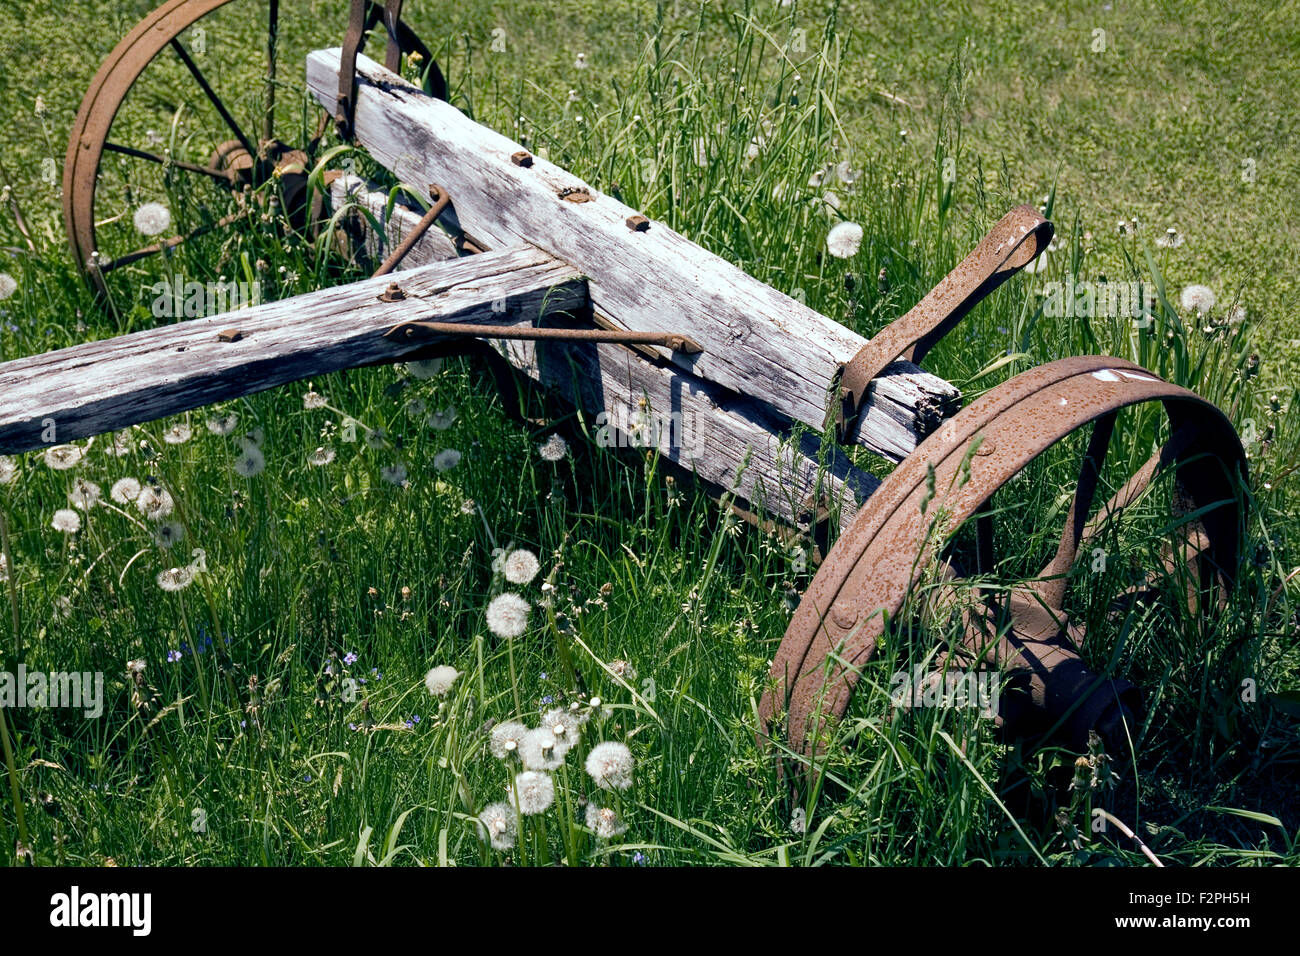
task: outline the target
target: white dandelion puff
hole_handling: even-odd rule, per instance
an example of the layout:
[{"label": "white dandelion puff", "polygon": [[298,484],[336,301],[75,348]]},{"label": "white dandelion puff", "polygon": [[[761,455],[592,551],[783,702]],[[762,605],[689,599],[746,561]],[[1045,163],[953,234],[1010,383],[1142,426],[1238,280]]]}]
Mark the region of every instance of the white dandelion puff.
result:
[{"label": "white dandelion puff", "polygon": [[486,614],[488,626],[496,636],[509,639],[518,637],[526,631],[531,608],[527,600],[515,593],[507,592],[497,596],[489,603]]},{"label": "white dandelion puff", "polygon": [[502,563],[502,571],[507,581],[517,585],[523,585],[532,581],[539,571],[540,567],[537,557],[530,551],[523,549],[516,549],[508,554]]},{"label": "white dandelion puff", "polygon": [[156,202],[150,202],[143,205],[134,213],[133,220],[136,229],[142,234],[148,236],[157,235],[167,230],[171,223],[171,215],[169,209],[163,204]]},{"label": "white dandelion puff", "polygon": [[1225,317],[1228,324],[1234,326],[1239,325],[1245,322],[1247,317],[1247,310],[1242,305],[1234,305],[1228,309]]},{"label": "white dandelion puff", "polygon": [[513,848],[516,839],[517,821],[515,809],[505,802],[496,802],[485,807],[478,817],[479,838],[486,840],[494,850],[505,851]]},{"label": "white dandelion puff", "polygon": [[551,462],[557,462],[565,458],[568,448],[566,441],[559,434],[552,434],[547,440],[538,446],[539,453],[543,460]]},{"label": "white dandelion puff", "polygon": [[549,729],[542,727],[529,730],[519,743],[519,755],[525,769],[537,771],[552,771],[560,767],[568,750],[568,746],[558,741]]},{"label": "white dandelion puff", "polygon": [[422,417],[427,411],[427,403],[422,399],[417,397],[409,400],[406,405],[407,414],[413,417]]},{"label": "white dandelion puff", "polygon": [[610,839],[621,835],[626,832],[627,828],[622,822],[616,811],[611,808],[600,807],[593,803],[588,803],[585,811],[586,825],[587,829],[600,839]]},{"label": "white dandelion puff", "polygon": [[1187,311],[1195,311],[1201,314],[1207,313],[1213,309],[1217,301],[1214,293],[1208,286],[1197,284],[1187,285],[1182,291],[1180,298],[1182,308]]},{"label": "white dandelion puff", "polygon": [[179,445],[188,442],[192,436],[192,430],[189,425],[182,423],[178,423],[166,430],[163,434],[163,439],[165,443],[173,445]]},{"label": "white dandelion puff", "polygon": [[68,493],[69,503],[79,510],[87,511],[99,504],[102,497],[102,488],[96,483],[80,477],[74,480],[72,489]]},{"label": "white dandelion puff", "polygon": [[210,417],[206,420],[206,426],[209,432],[218,436],[227,436],[234,432],[238,422],[238,414],[234,411]]},{"label": "white dandelion puff", "polygon": [[157,584],[165,592],[177,592],[189,586],[193,581],[194,576],[193,571],[190,567],[176,567],[159,572],[156,579]]},{"label": "white dandelion puff", "polygon": [[250,478],[259,474],[264,470],[266,463],[264,455],[258,447],[250,443],[242,446],[241,452],[233,464],[234,471],[243,477]]},{"label": "white dandelion puff", "polygon": [[434,458],[434,466],[439,471],[447,471],[456,467],[461,462],[462,454],[460,451],[453,449],[445,449],[437,454]]},{"label": "white dandelion puff", "polygon": [[520,813],[524,815],[535,815],[545,812],[554,802],[554,783],[549,774],[536,771],[523,771],[515,776],[512,796],[517,803]]},{"label": "white dandelion puff", "polygon": [[330,464],[335,460],[336,454],[334,450],[329,447],[323,446],[317,448],[308,457],[308,463],[313,466],[320,467],[326,466]]},{"label": "white dandelion puff", "polygon": [[1179,248],[1185,241],[1183,236],[1179,234],[1175,228],[1171,227],[1167,229],[1166,233],[1156,239],[1156,245],[1163,248]]},{"label": "white dandelion puff", "polygon": [[304,409],[311,410],[319,409],[326,406],[326,399],[320,394],[312,390],[303,395],[302,401]]},{"label": "white dandelion puff", "polygon": [[154,539],[157,545],[163,549],[168,550],[178,543],[184,540],[186,533],[183,525],[175,521],[166,521],[158,525],[154,531]]},{"label": "white dandelion puff", "polygon": [[460,674],[455,668],[447,665],[440,665],[432,668],[425,674],[425,685],[430,695],[437,697],[444,697],[451,689],[453,684]]},{"label": "white dandelion puff", "polygon": [[56,530],[66,534],[73,534],[79,531],[81,527],[81,516],[73,509],[58,509],[54,514],[50,525]]},{"label": "white dandelion puff", "polygon": [[260,448],[264,441],[265,435],[264,429],[259,426],[246,432],[237,439],[242,445],[253,445]]},{"label": "white dandelion puff", "polygon": [[114,435],[111,442],[105,448],[105,453],[111,457],[123,457],[131,453],[133,449],[133,444],[131,432],[124,430]]},{"label": "white dandelion puff", "polygon": [[409,374],[418,379],[425,380],[431,379],[440,372],[442,365],[442,359],[430,359],[428,360],[410,361],[406,363],[406,368]]},{"label": "white dandelion puff", "polygon": [[624,744],[612,741],[598,743],[589,753],[585,765],[586,771],[599,788],[610,790],[625,790],[631,787],[634,762],[629,748]]},{"label": "white dandelion puff", "polygon": [[435,411],[429,415],[428,420],[429,425],[436,430],[442,431],[450,428],[457,419],[457,411],[453,406],[448,408]]},{"label": "white dandelion puff", "polygon": [[407,485],[408,473],[405,465],[400,462],[390,466],[385,466],[381,468],[381,476],[384,481],[400,487]]},{"label": "white dandelion puff", "polygon": [[364,442],[369,449],[376,450],[384,448],[386,444],[385,432],[381,429],[372,429],[366,431],[364,438]]},{"label": "white dandelion puff", "polygon": [[45,450],[44,457],[45,465],[54,470],[67,470],[73,468],[82,461],[84,454],[80,447],[72,445],[56,445]]},{"label": "white dandelion puff", "polygon": [[489,749],[493,756],[499,759],[506,759],[518,753],[521,741],[528,732],[528,728],[521,723],[514,721],[508,721],[496,725],[491,732],[489,742]]},{"label": "white dandelion puff", "polygon": [[556,740],[567,747],[576,745],[582,727],[586,722],[588,718],[586,714],[562,708],[554,708],[544,714],[541,721],[541,726],[551,732]]},{"label": "white dandelion puff", "polygon": [[9,456],[0,455],[0,485],[7,485],[16,482],[19,472],[18,465],[15,459]]},{"label": "white dandelion puff", "polygon": [[142,489],[139,481],[132,477],[124,477],[115,482],[110,488],[110,498],[119,505],[127,505],[135,502],[140,495]]},{"label": "white dandelion puff", "polygon": [[162,488],[155,486],[148,486],[143,489],[137,497],[136,504],[138,511],[146,518],[155,522],[160,522],[169,517],[174,509],[174,501],[169,492]]},{"label": "white dandelion puff", "polygon": [[17,291],[18,285],[17,281],[9,273],[0,273],[0,301],[8,299]]},{"label": "white dandelion puff", "polygon": [[853,222],[844,221],[836,224],[829,232],[826,239],[827,248],[829,253],[836,258],[847,259],[858,253],[864,234],[861,226]]}]

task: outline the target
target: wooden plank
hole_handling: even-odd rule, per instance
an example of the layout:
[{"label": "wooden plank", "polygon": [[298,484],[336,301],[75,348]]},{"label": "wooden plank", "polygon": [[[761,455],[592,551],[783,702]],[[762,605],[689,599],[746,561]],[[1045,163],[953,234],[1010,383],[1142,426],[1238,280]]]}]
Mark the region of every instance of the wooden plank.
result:
[{"label": "wooden plank", "polygon": [[[753,278],[656,221],[646,232],[631,231],[625,220],[636,212],[609,196],[601,195],[569,172],[536,156],[526,169],[510,159],[522,146],[464,116],[453,106],[431,98],[366,57],[359,57],[356,138],[383,165],[404,181],[423,188],[433,183],[449,189],[461,226],[478,241],[492,247],[530,241],[586,273],[594,309],[623,328],[684,333],[704,347],[699,355],[662,355],[698,377],[768,404],[778,413],[821,431],[833,375],[865,343],[862,337]],[[952,385],[906,362],[896,362],[876,381],[863,414],[858,441],[885,457],[900,461],[955,408],[959,395]],[[307,62],[308,89],[331,113],[337,104],[339,49],[310,53]],[[587,189],[593,200],[574,204],[559,197],[564,189]]]},{"label": "wooden plank", "polygon": [[[873,475],[854,468],[840,449],[831,446],[824,466],[818,466],[819,438],[805,431],[795,441],[788,426],[757,401],[741,398],[668,363],[652,362],[626,348],[615,345],[540,347],[530,341],[497,341],[492,344],[519,370],[588,413],[588,420],[595,426],[597,441],[630,448],[650,448],[724,492],[734,492],[743,502],[797,527],[805,524],[819,506],[838,513],[841,528],[845,528],[880,482]],[[334,185],[337,197],[369,210],[384,224],[390,239],[404,235],[421,219],[418,212],[398,205],[384,218],[387,194],[367,189],[361,181],[351,177]],[[457,253],[452,243],[435,241],[413,247],[400,268],[404,270]]]},{"label": "wooden plank", "polygon": [[[14,453],[90,436],[263,390],[300,379],[367,364],[394,362],[416,355],[420,349],[383,338],[384,332],[403,321],[432,320],[487,324],[534,324],[541,314],[586,309],[589,305],[585,281],[574,268],[531,246],[521,246],[434,264],[403,273],[400,282],[407,299],[388,303],[377,298],[395,278],[386,276],[202,319],[197,319],[0,364],[0,453]],[[238,341],[220,341],[219,333],[230,328],[240,330]]]}]

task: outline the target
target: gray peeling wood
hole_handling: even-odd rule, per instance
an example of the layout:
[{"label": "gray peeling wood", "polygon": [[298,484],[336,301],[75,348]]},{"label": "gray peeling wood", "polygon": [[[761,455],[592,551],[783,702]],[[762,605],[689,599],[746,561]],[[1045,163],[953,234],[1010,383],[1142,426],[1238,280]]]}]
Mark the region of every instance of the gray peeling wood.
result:
[{"label": "gray peeling wood", "polygon": [[[433,320],[488,324],[534,325],[541,314],[584,309],[588,306],[586,283],[574,268],[531,246],[518,246],[462,259],[435,262],[401,274],[400,283],[407,298],[386,303],[378,298],[395,277],[384,276],[271,303],[19,359],[0,365],[0,453],[13,453],[50,445],[48,423],[54,423],[54,442],[66,442],[152,420],[317,375],[370,364],[393,362],[418,355],[418,349],[382,337],[392,326],[409,320]],[[237,341],[222,341],[221,332],[240,331]]]},{"label": "gray peeling wood", "polygon": [[[697,341],[705,350],[699,355],[660,354],[698,377],[768,404],[780,414],[821,431],[833,375],[866,342],[862,337],[761,282],[655,221],[646,232],[630,230],[626,220],[637,212],[538,156],[527,168],[510,159],[522,146],[466,117],[455,107],[427,96],[365,56],[358,57],[358,93],[355,117],[356,140],[401,180],[425,188],[433,183],[449,190],[459,223],[469,235],[491,247],[530,242],[577,267],[588,279],[593,308],[619,326],[634,330],[679,332]],[[901,360],[875,381],[863,415],[857,441],[891,460],[900,460],[955,407],[959,395],[949,383]],[[338,89],[339,49],[313,51],[307,59],[308,89],[322,105],[333,111]],[[565,189],[588,189],[592,201],[575,203],[559,198]]]}]

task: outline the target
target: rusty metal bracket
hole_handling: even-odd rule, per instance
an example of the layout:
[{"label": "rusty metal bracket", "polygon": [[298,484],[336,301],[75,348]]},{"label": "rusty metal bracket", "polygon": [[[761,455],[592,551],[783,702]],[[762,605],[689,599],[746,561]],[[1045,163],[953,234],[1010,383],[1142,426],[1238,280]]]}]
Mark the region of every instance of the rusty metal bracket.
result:
[{"label": "rusty metal bracket", "polygon": [[417,54],[427,64],[424,81],[424,91],[438,99],[446,100],[448,92],[445,77],[428,48],[401,19],[403,0],[385,0],[383,7],[375,0],[352,0],[348,24],[341,51],[338,95],[335,116],[336,129],[340,138],[350,142],[354,134],[356,95],[356,60],[365,47],[367,33],[383,22],[388,35],[388,42],[385,54],[385,67],[393,72],[399,72],[402,54]]},{"label": "rusty metal bracket", "polygon": [[373,274],[377,276],[389,274],[396,268],[415,245],[428,231],[447,208],[450,203],[450,197],[446,189],[432,184],[428,189],[433,203],[416,226],[412,228]]},{"label": "rusty metal bracket", "polygon": [[837,401],[830,407],[827,425],[834,424],[839,442],[850,442],[856,421],[873,379],[880,375],[888,365],[902,356],[916,363],[973,307],[1041,253],[1051,241],[1054,227],[1033,206],[1024,205],[1013,208],[990,230],[972,252],[904,316],[887,325],[843,367],[837,388]]},{"label": "rusty metal bracket", "polygon": [[[1012,377],[948,421],[884,481],[821,566],[793,617],[771,668],[771,683],[759,710],[767,734],[783,712],[787,745],[806,760],[824,751],[826,730],[846,711],[861,669],[941,548],[941,539],[972,517],[979,523],[993,493],[1063,437],[1090,423],[1096,423],[1057,553],[1035,582],[987,595],[985,609],[966,613],[966,645],[957,653],[1001,667],[1018,691],[1002,716],[1004,730],[1039,733],[1055,728],[1068,743],[1079,748],[1094,728],[1116,747],[1140,700],[1135,687],[1090,673],[1076,650],[1085,635],[1063,612],[1067,575],[1079,547],[1097,533],[1098,522],[1133,501],[1159,470],[1170,468],[1188,509],[1185,516],[1197,582],[1231,587],[1237,569],[1245,458],[1232,424],[1216,406],[1128,361],[1092,356],[1059,360]],[[1085,522],[1116,413],[1128,405],[1161,401],[1170,423],[1171,440],[1089,522]]]}]

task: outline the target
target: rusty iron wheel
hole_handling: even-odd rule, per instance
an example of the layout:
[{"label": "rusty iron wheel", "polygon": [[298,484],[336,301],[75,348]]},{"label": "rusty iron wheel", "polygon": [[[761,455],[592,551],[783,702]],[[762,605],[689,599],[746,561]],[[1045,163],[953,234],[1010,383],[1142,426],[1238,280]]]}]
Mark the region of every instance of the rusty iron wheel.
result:
[{"label": "rusty iron wheel", "polygon": [[[940,583],[967,576],[945,553],[945,546],[969,519],[975,525],[974,570],[984,576],[994,570],[991,497],[1034,460],[1083,426],[1093,426],[1055,555],[1035,578],[1006,589],[968,584],[962,645],[949,648],[945,660],[1000,667],[1014,693],[1001,716],[1006,731],[1040,736],[1051,732],[1070,747],[1086,746],[1089,731],[1098,730],[1111,748],[1124,748],[1141,696],[1125,681],[1100,677],[1085,667],[1077,651],[1085,636],[1064,612],[1068,577],[1079,550],[1095,539],[1105,521],[1136,501],[1159,473],[1171,468],[1181,549],[1166,559],[1171,573],[1180,564],[1194,583],[1188,600],[1201,601],[1231,585],[1237,566],[1246,464],[1241,444],[1229,420],[1211,403],[1122,359],[1091,356],[1064,359],[1024,372],[991,390],[946,423],[887,477],[819,569],[789,625],[771,669],[769,685],[760,706],[763,745],[780,740],[784,770],[802,775],[824,758],[834,725],[845,714],[862,669],[927,573]],[[1119,411],[1153,401],[1162,403],[1170,438],[1088,521]]]},{"label": "rusty iron wheel", "polygon": [[[63,189],[64,221],[75,263],[92,287],[101,295],[107,292],[106,275],[115,269],[170,250],[198,235],[233,226],[250,212],[244,193],[248,186],[255,189],[274,176],[281,182],[278,198],[299,227],[307,220],[308,175],[319,137],[304,149],[280,142],[275,135],[275,100],[281,27],[279,0],[170,0],[149,13],[122,39],[99,68],[84,97],[72,127],[64,166]],[[96,200],[107,153],[151,169],[193,176],[195,190],[202,181],[215,182],[232,194],[222,215],[208,211],[198,225],[138,248],[118,234],[108,240],[110,248],[101,248],[103,225],[121,217],[97,215]],[[184,98],[183,91],[141,82],[156,61],[173,56],[183,65],[219,132],[208,145],[213,148],[206,163],[183,161],[156,151],[113,141],[113,123],[130,99],[171,105]],[[266,60],[262,106],[252,125],[242,124],[184,43],[229,4],[244,21],[265,23],[266,47],[248,54]],[[397,36],[401,50],[418,52],[428,66],[426,89],[445,96],[445,82],[426,45],[399,19]],[[383,5],[369,4],[376,21]]]}]

